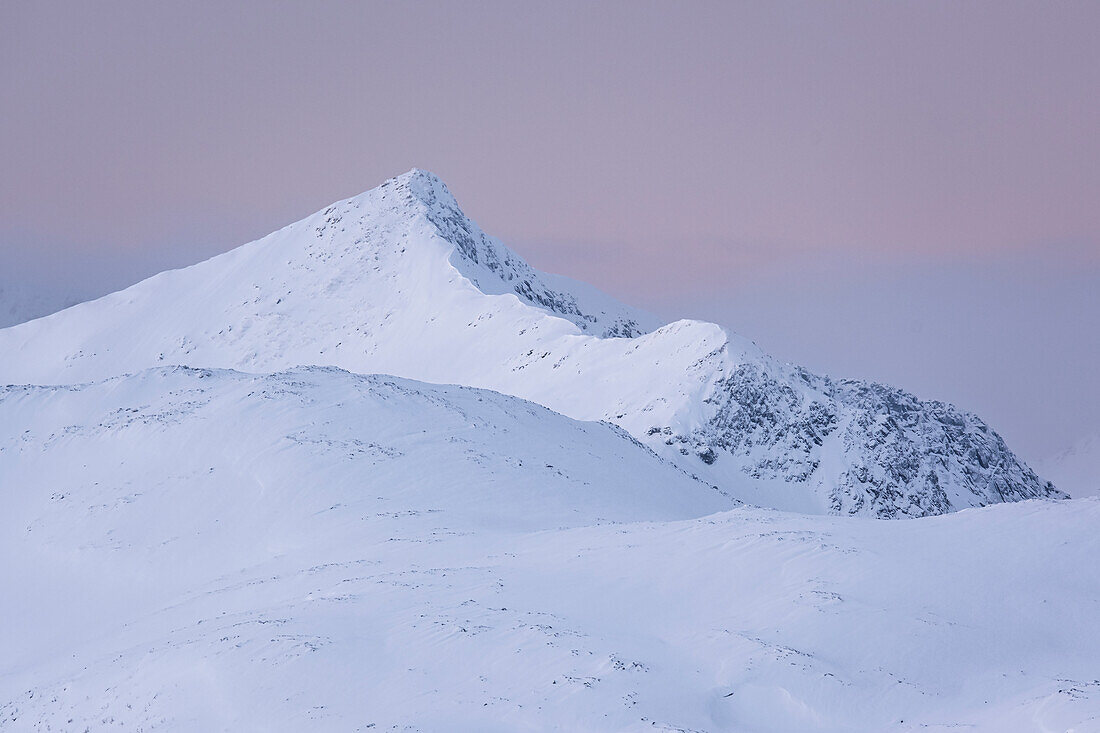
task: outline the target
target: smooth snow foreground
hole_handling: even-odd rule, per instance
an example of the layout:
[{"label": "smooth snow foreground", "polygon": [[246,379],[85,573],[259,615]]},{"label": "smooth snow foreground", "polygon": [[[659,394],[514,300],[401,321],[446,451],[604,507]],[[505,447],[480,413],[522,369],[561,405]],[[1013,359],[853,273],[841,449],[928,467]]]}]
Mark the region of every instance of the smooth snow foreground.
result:
[{"label": "smooth snow foreground", "polygon": [[529,402],[489,392],[311,367],[265,376],[206,369],[161,368],[79,386],[0,388],[0,731],[692,730],[697,731],[1100,731],[1100,500],[1028,501],[903,522],[793,514],[741,506],[608,424],[576,422]]}]

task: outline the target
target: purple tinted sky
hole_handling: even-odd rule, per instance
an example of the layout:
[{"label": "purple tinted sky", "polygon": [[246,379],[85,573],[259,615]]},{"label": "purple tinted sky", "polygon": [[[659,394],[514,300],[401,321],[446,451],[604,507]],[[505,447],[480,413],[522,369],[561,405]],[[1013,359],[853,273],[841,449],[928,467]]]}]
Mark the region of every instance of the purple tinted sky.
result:
[{"label": "purple tinted sky", "polygon": [[186,264],[256,237],[416,165],[443,176],[471,215],[540,267],[591,281],[621,298],[664,315],[707,317],[747,334],[778,355],[830,373],[882,379],[980,412],[1029,459],[1039,458],[1100,427],[1100,165],[1100,3],[544,3],[275,4],[7,3],[0,6],[0,283],[17,281],[39,290],[96,295],[168,266]]}]

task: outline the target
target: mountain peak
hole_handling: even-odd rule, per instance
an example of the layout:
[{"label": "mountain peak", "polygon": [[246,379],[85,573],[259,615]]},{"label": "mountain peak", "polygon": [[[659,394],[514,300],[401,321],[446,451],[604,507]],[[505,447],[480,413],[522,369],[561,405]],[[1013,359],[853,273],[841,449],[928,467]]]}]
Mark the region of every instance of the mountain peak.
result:
[{"label": "mountain peak", "polygon": [[393,177],[389,180],[401,185],[408,185],[413,183],[432,186],[437,185],[445,187],[441,179],[434,173],[428,170],[414,167],[406,172]]},{"label": "mountain peak", "polygon": [[392,191],[403,195],[409,203],[418,202],[428,207],[429,211],[448,211],[461,215],[461,211],[456,200],[442,180],[432,172],[422,169],[414,168],[402,174],[388,180],[377,189],[384,195]]},{"label": "mountain peak", "polygon": [[[443,181],[431,171],[414,168],[347,202],[359,218],[395,215],[424,234],[422,227],[426,225],[430,239],[441,240],[454,249],[449,263],[477,288],[487,295],[514,294],[528,304],[573,322],[582,332],[608,337],[633,337],[654,329],[658,324],[648,315],[623,305],[580,283],[537,271],[499,240],[487,234],[465,214]],[[319,213],[326,221],[340,203]]]},{"label": "mountain peak", "polygon": [[977,418],[883,385],[830,379],[781,364],[717,326],[684,320],[655,330],[651,319],[580,283],[538,271],[463,214],[442,180],[416,168],[358,197],[339,202],[265,238],[189,268],[164,273],[119,293],[0,333],[1,381],[72,384],[172,363],[268,373],[299,365],[336,366],[359,373],[392,373],[431,382],[474,385],[529,399],[577,419],[612,421],[667,459],[741,500],[789,510],[895,517],[937,514],[961,508],[1030,498],[1062,496],[1010,453],[1002,439]]}]

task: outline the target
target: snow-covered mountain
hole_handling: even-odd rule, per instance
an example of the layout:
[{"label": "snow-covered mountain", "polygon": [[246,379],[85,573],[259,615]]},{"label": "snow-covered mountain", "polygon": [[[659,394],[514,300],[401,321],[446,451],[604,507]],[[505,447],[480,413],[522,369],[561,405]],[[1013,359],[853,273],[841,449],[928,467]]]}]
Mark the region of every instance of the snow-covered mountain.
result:
[{"label": "snow-covered mountain", "polygon": [[802,731],[1095,730],[1100,720],[1098,605],[1100,499],[1015,503],[903,523],[740,508],[609,424],[577,422],[529,402],[486,391],[311,366],[265,375],[162,366],[83,385],[0,388],[0,731],[502,731],[523,730]]},{"label": "snow-covered mountain", "polygon": [[[713,324],[682,321],[665,326],[578,283],[537,272],[466,218],[438,178],[416,170],[235,251],[0,333],[0,434],[0,731],[597,730],[733,731],[1092,730],[1100,723],[1100,637],[1092,620],[1100,610],[1100,499],[1004,502],[1060,494],[1035,477],[977,417],[879,385],[828,379],[779,362]],[[915,516],[997,504],[903,523],[821,515]],[[800,514],[742,505],[738,500],[808,512]]]},{"label": "snow-covered mountain", "polygon": [[170,363],[268,373],[304,364],[332,365],[362,374],[389,373],[429,382],[471,385],[529,399],[576,419],[612,421],[682,468],[738,498],[759,505],[806,512],[911,517],[1028,498],[1064,496],[1015,457],[999,436],[976,416],[881,385],[822,377],[772,359],[750,342],[708,322],[680,321],[658,328],[655,320],[576,282],[538,272],[468,219],[438,177],[415,169],[371,191],[339,203],[257,241],[188,268],[162,273],[123,291],[0,332],[0,383],[62,384],[99,379]]}]

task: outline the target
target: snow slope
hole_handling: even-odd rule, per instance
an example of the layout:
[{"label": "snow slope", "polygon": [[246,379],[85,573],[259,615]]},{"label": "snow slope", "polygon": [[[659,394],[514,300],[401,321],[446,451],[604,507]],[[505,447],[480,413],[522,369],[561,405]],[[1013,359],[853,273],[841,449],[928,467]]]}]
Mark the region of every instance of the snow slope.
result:
[{"label": "snow slope", "polygon": [[162,273],[125,290],[0,332],[0,383],[62,384],[98,379],[169,363],[270,373],[303,364],[333,365],[358,373],[390,373],[428,382],[465,384],[523,397],[580,420],[612,420],[666,458],[737,497],[759,505],[807,512],[910,517],[1027,498],[1063,496],[1015,457],[998,435],[975,416],[880,385],[823,378],[773,360],[748,341],[707,322],[679,321],[656,329],[653,320],[586,287],[537,272],[468,219],[440,180],[429,173],[415,170],[252,243],[189,268]]},{"label": "snow slope", "polygon": [[607,424],[575,422],[531,403],[489,392],[314,367],[267,375],[168,366],[85,385],[0,389],[0,557],[0,731],[692,730],[697,731],[1087,731],[1100,729],[1100,564],[1100,500],[1028,501],[901,523],[740,508]]}]

